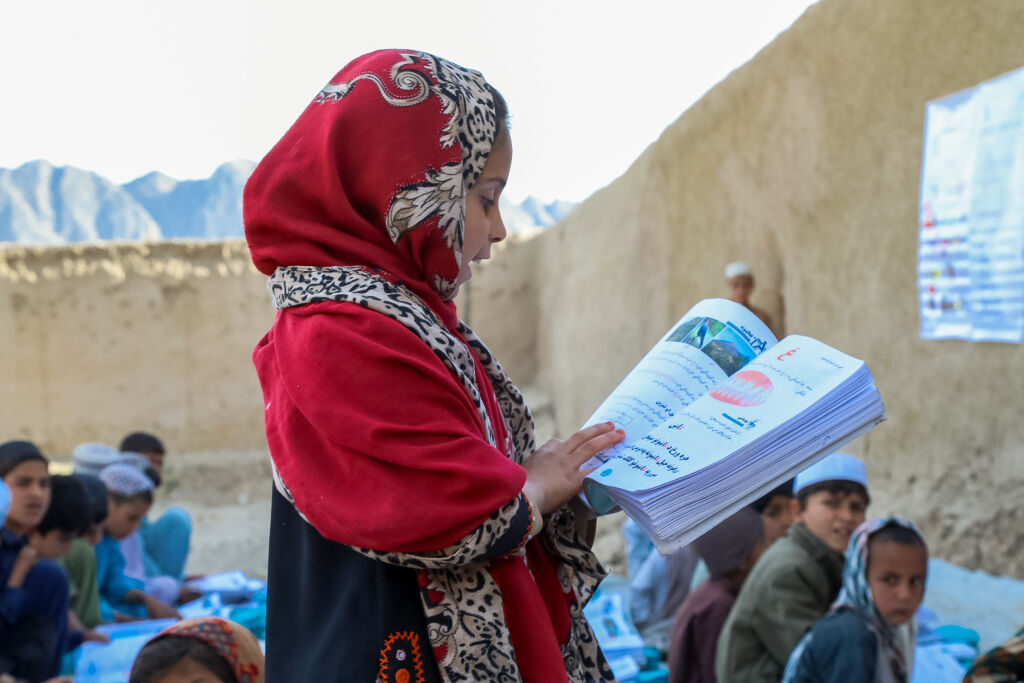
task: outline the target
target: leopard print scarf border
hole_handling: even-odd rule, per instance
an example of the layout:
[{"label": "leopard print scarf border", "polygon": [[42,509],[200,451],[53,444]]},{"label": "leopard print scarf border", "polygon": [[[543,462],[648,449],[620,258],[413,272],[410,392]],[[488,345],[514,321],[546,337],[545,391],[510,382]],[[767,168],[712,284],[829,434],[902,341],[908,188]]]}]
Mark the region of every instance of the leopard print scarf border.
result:
[{"label": "leopard print scarf border", "polygon": [[[474,370],[473,350],[488,376],[496,395],[508,436],[503,449],[511,460],[520,463],[536,449],[533,419],[522,395],[494,356],[468,326],[459,321],[458,332],[466,342],[448,330],[437,316],[408,288],[384,279],[380,274],[361,266],[312,267],[294,266],[278,268],[267,284],[277,310],[322,301],[352,302],[398,321],[420,337],[463,386],[478,410],[488,442],[497,447],[493,425],[482,401]],[[450,566],[439,558],[452,556],[447,548],[435,557],[417,556],[355,548],[358,552],[383,562],[421,569],[421,598],[428,626],[428,637],[446,681],[475,681],[474,672],[487,671],[491,680],[520,680],[505,624],[499,589],[483,563]],[[575,531],[575,513],[567,506],[552,514],[546,522],[541,541],[560,558],[559,577],[563,591],[573,596],[570,606],[572,625],[569,639],[561,649],[567,672],[573,681],[614,681],[612,673],[581,610],[606,572]],[[505,515],[500,513],[476,530],[481,534],[497,534]],[[483,614],[469,614],[462,608],[471,596],[476,605],[491,605]],[[288,501],[294,501],[275,470],[275,484]]]}]

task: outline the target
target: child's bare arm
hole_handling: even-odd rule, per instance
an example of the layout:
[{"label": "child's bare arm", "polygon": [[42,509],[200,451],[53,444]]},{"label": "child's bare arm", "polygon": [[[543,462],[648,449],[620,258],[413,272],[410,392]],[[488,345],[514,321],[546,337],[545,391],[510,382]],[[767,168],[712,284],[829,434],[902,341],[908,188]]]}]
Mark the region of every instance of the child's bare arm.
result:
[{"label": "child's bare arm", "polygon": [[13,588],[22,586],[29,572],[36,563],[38,558],[35,550],[30,546],[26,545],[21,550],[16,558],[7,583],[8,587]]},{"label": "child's bare arm", "polygon": [[155,598],[138,589],[133,589],[124,594],[123,601],[128,604],[141,604],[145,606],[147,611],[147,616],[151,619],[161,619],[168,618],[181,619],[180,614],[172,607],[161,602]]}]

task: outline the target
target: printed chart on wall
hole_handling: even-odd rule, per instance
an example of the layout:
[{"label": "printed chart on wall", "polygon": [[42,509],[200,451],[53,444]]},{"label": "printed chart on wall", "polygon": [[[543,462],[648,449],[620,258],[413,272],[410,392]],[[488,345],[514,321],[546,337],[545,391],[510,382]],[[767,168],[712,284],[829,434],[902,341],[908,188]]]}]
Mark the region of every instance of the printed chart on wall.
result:
[{"label": "printed chart on wall", "polygon": [[1024,342],[1024,68],[927,104],[920,194],[918,279],[922,337],[928,339],[961,339],[975,341]]}]

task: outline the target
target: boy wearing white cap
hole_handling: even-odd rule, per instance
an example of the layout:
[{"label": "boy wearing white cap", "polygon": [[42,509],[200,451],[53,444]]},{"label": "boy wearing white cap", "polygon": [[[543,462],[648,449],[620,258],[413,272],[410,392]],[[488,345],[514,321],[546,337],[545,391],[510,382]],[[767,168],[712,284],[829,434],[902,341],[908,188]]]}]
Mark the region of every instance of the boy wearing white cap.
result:
[{"label": "boy wearing white cap", "polygon": [[725,275],[729,292],[729,299],[744,306],[756,315],[768,327],[774,331],[771,316],[764,310],[754,306],[749,302],[755,283],[753,272],[746,262],[734,262],[727,265],[725,269]]},{"label": "boy wearing white cap", "polygon": [[869,500],[866,471],[862,462],[850,455],[834,453],[797,475],[794,487],[793,522],[785,536],[765,551],[744,584],[721,634],[716,655],[715,671],[718,681],[733,683],[780,681],[789,656],[805,633],[826,613],[841,587],[846,547],[854,530],[864,521]]}]

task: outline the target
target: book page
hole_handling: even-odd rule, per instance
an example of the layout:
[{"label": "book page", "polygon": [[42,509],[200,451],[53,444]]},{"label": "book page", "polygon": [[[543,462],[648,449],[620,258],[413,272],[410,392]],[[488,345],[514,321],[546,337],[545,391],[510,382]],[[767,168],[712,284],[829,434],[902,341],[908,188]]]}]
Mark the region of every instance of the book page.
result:
[{"label": "book page", "polygon": [[[626,491],[646,491],[685,477],[720,461],[797,416],[865,365],[861,362],[811,338],[791,335],[706,395],[639,439],[628,444],[596,471],[589,475],[588,480]],[[584,488],[590,498],[590,481]]]},{"label": "book page", "polygon": [[590,470],[613,457],[631,443],[641,438],[734,374],[776,341],[772,333],[757,316],[741,305],[724,299],[712,299],[699,302],[684,315],[639,362],[597,409],[583,427],[610,420],[626,433],[625,441],[600,453],[582,467]]}]

